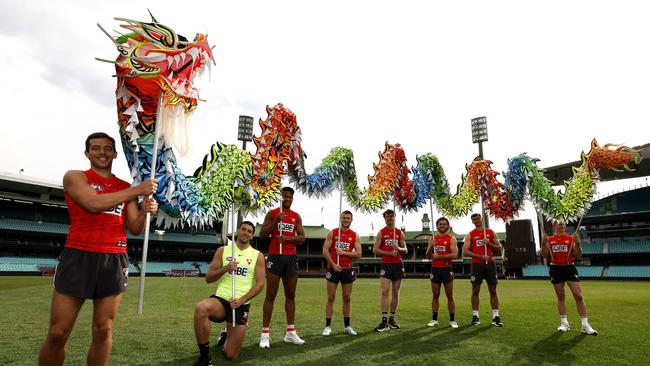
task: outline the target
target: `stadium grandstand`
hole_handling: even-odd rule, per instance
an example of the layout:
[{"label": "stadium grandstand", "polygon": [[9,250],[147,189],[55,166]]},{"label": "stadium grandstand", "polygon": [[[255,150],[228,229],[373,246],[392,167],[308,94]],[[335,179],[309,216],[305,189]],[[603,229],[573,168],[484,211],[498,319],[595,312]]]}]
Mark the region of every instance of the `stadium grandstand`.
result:
[{"label": "stadium grandstand", "polygon": [[[69,225],[69,219],[61,183],[3,172],[0,176],[0,274],[26,274],[31,275],[52,274],[65,241]],[[582,222],[580,233],[583,238],[583,257],[577,265],[580,276],[591,278],[629,278],[650,279],[650,187],[641,187],[596,200]],[[182,228],[163,230],[152,226],[147,261],[147,275],[192,276],[205,274],[216,249],[228,240],[223,223],[216,223],[214,227],[199,231]],[[538,247],[533,238],[533,226],[529,220],[515,220],[506,226],[506,233],[496,233],[506,250],[495,260],[500,274],[529,278],[548,277],[548,270],[536,253]],[[424,213],[421,230],[409,231],[404,228],[409,253],[404,260],[407,277],[428,277],[430,263],[423,256],[432,233],[431,219]],[[321,226],[305,226],[306,242],[297,247],[299,271],[304,276],[321,276],[325,271],[325,263],[322,257],[322,245],[329,230]],[[356,262],[360,276],[378,276],[380,259],[372,253],[375,236],[362,236],[362,258]],[[601,180],[621,179],[650,175],[650,145],[637,147],[644,159],[634,172],[602,172]],[[131,263],[129,271],[133,274],[140,273],[140,260],[142,256],[143,236],[128,235],[128,252]],[[559,185],[570,176],[571,167],[580,163],[574,162],[546,169],[546,176]],[[459,258],[453,261],[454,272],[460,277],[467,276],[470,270],[470,258]],[[259,238],[260,224],[256,225],[253,246],[266,254],[270,239]],[[457,238],[460,254],[462,249],[464,234],[450,232]],[[576,229],[569,227],[568,232]]]}]

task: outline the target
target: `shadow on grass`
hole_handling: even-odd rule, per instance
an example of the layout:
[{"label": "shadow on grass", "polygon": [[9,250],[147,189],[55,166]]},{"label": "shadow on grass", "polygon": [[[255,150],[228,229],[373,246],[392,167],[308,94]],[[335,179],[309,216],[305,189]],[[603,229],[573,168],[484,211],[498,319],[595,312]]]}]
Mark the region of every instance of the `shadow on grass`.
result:
[{"label": "shadow on grass", "polygon": [[568,333],[564,333],[557,331],[536,343],[531,347],[521,347],[514,352],[509,363],[517,365],[537,365],[540,360],[558,365],[571,365],[577,361],[577,357],[570,352],[573,348],[588,336],[580,333],[576,334],[574,332]]}]

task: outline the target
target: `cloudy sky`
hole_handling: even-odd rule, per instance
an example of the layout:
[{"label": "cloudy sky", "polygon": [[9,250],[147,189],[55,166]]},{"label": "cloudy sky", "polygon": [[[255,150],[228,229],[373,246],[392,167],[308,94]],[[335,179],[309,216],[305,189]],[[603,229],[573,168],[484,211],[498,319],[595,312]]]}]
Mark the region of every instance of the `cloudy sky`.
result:
[{"label": "cloudy sky", "polygon": [[[4,69],[0,90],[3,103],[0,171],[27,175],[60,182],[66,170],[88,168],[83,153],[83,141],[90,132],[105,131],[118,138],[114,97],[115,82],[112,65],[95,61],[95,57],[114,59],[118,51],[95,24],[100,23],[108,30],[119,29],[115,16],[147,21],[147,6],[158,20],[191,39],[196,32],[208,33],[216,61],[209,81],[201,83],[202,97],[208,101],[200,105],[192,125],[193,152],[180,160],[183,171],[190,175],[215,141],[240,144],[236,139],[238,114],[266,118],[265,106],[282,102],[296,113],[302,131],[308,171],[312,171],[333,146],[353,148],[358,178],[363,186],[386,141],[402,144],[411,163],[417,155],[431,152],[439,158],[453,187],[458,184],[465,165],[477,155],[477,146],[471,143],[470,118],[488,116],[489,141],[484,144],[484,154],[500,172],[506,168],[506,160],[522,152],[541,159],[542,168],[576,160],[594,136],[600,141],[638,145],[649,142],[647,105],[650,100],[650,26],[644,1],[452,1],[220,1],[183,3],[166,1],[0,1],[0,55]],[[328,201],[296,196],[294,207],[307,225],[337,226],[338,198],[336,194]],[[356,215],[353,225],[362,236],[382,227],[381,215]],[[418,230],[423,211],[403,217],[407,230]],[[120,155],[113,169],[118,176],[129,178],[125,159]],[[457,232],[464,232],[472,226],[468,218],[451,221]],[[530,208],[523,217],[534,217]],[[500,231],[503,223],[492,223]],[[611,188],[603,183],[601,191]]]}]

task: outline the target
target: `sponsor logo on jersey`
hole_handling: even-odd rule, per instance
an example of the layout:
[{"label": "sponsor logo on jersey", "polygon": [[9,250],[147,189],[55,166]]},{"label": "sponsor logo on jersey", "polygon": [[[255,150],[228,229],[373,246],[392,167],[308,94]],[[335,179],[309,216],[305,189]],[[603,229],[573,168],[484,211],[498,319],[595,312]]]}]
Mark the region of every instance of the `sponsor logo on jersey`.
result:
[{"label": "sponsor logo on jersey", "polygon": [[446,251],[446,247],[445,246],[441,246],[437,245],[436,247],[435,245],[435,251],[438,252],[442,252]]},{"label": "sponsor logo on jersey", "polygon": [[561,252],[567,252],[568,250],[568,246],[566,245],[552,245],[552,250],[554,253]]},{"label": "sponsor logo on jersey", "polygon": [[124,207],[124,203],[123,203],[118,204],[118,205],[103,212],[104,214],[108,214],[112,215],[121,216]]},{"label": "sponsor logo on jersey", "polygon": [[344,250],[346,251],[350,249],[350,243],[346,242],[337,242],[336,244],[336,248],[339,249]]},{"label": "sponsor logo on jersey", "polygon": [[295,225],[290,223],[283,222],[278,224],[278,231],[281,232],[290,232],[290,233],[294,232],[294,229]]}]

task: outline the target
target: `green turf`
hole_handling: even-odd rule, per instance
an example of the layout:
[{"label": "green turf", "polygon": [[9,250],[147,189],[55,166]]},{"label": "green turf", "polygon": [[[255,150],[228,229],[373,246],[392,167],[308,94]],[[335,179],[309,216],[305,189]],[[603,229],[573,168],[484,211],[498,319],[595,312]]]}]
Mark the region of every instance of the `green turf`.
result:
[{"label": "green turf", "polygon": [[[235,362],[247,365],[275,364],[298,365],[330,365],[403,364],[412,365],[502,365],[645,364],[650,330],[646,323],[650,316],[650,282],[582,281],[592,325],[601,333],[596,337],[582,335],[579,331],[580,322],[572,298],[568,299],[569,317],[573,330],[563,335],[555,331],[559,323],[552,287],[548,281],[502,280],[499,285],[501,316],[506,327],[498,329],[489,325],[490,313],[486,288],[481,295],[481,326],[468,326],[471,315],[469,300],[470,288],[468,280],[456,280],[457,319],[461,328],[453,330],[445,326],[447,318],[446,302],[443,294],[440,316],[442,326],[431,328],[424,326],[430,317],[430,281],[423,279],[406,279],[403,284],[397,320],[403,329],[376,333],[372,330],[379,320],[379,287],[377,279],[361,279],[356,282],[353,293],[352,325],[360,334],[355,338],[343,334],[339,292],[335,306],[332,336],[320,337],[324,322],[325,284],[323,279],[299,279],[297,299],[297,330],[307,342],[303,347],[283,343],[284,325],[283,296],[279,294],[271,328],[271,349],[261,350],[257,345],[261,323],[261,294],[252,304],[248,332],[241,357]],[[133,277],[131,288],[125,296],[115,325],[111,365],[191,365],[197,356],[192,324],[194,303],[213,292],[200,278],[147,278],[143,317],[137,315],[137,280]],[[47,330],[52,279],[39,277],[0,277],[0,365],[36,365],[39,348]],[[92,304],[86,303],[68,342],[66,365],[83,365],[90,340],[90,319]],[[228,363],[220,349],[212,346],[215,364]],[[213,327],[213,340],[218,328]]]}]

